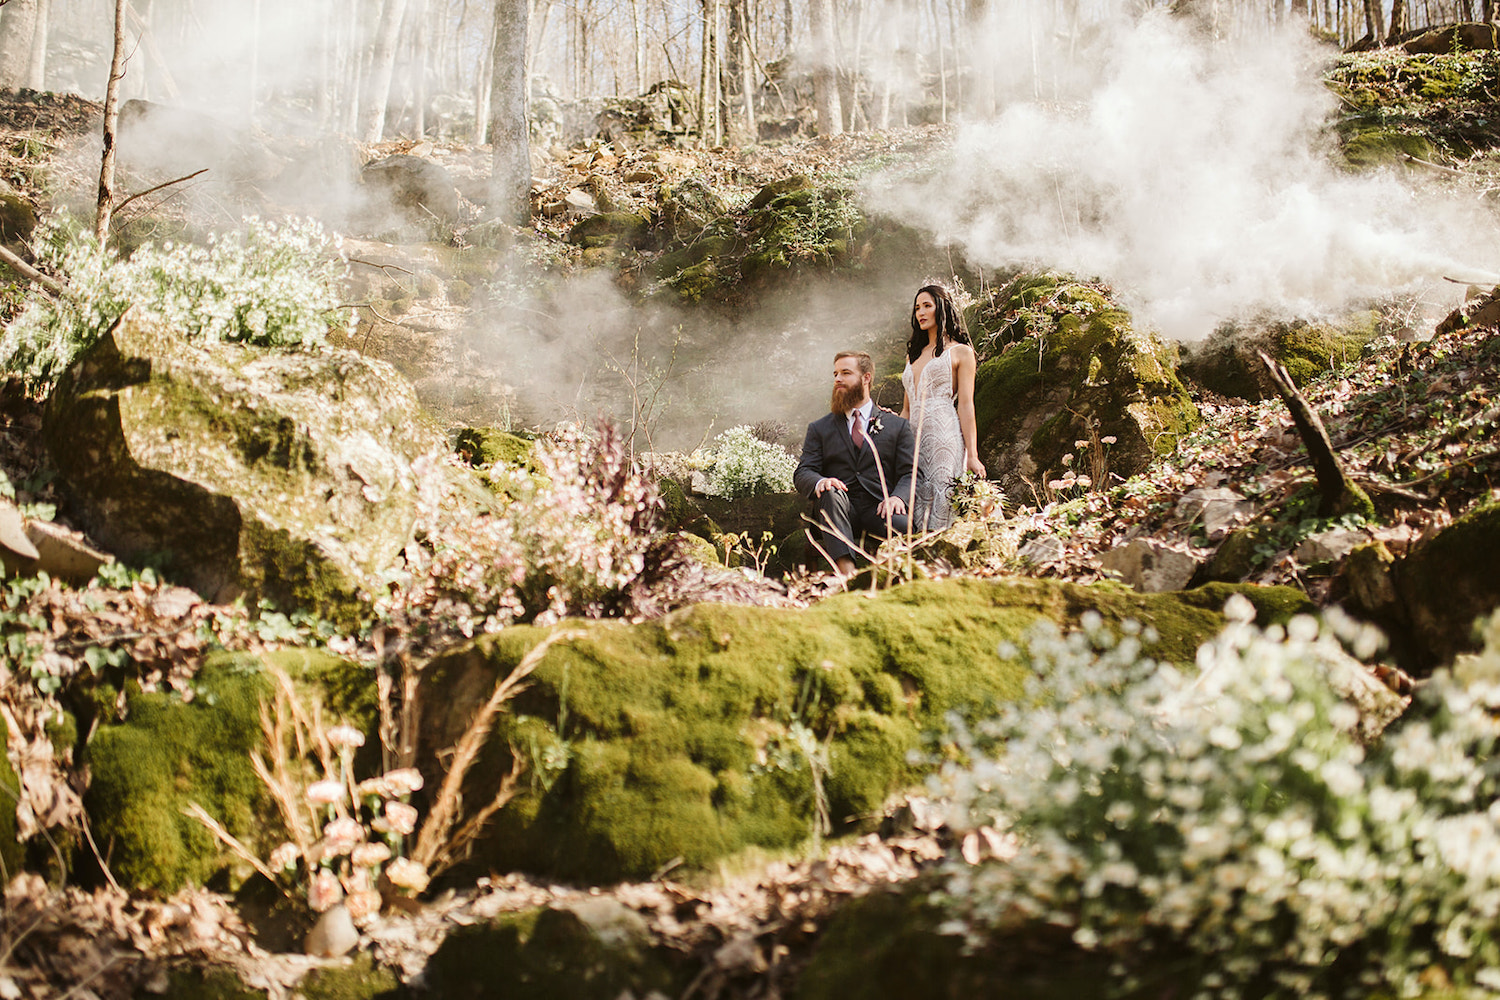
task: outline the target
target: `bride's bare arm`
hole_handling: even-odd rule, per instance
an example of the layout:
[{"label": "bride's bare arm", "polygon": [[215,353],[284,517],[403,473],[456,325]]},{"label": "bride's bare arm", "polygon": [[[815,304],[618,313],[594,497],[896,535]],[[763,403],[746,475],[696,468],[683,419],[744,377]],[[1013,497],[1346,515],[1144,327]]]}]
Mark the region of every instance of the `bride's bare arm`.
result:
[{"label": "bride's bare arm", "polygon": [[910,402],[909,398],[903,390],[903,405],[899,415],[903,419],[910,419]]},{"label": "bride's bare arm", "polygon": [[955,380],[958,387],[956,405],[965,448],[965,467],[982,477],[986,476],[986,470],[978,455],[974,397],[975,375],[977,364],[975,352],[969,345],[955,344],[952,348],[956,369]]}]

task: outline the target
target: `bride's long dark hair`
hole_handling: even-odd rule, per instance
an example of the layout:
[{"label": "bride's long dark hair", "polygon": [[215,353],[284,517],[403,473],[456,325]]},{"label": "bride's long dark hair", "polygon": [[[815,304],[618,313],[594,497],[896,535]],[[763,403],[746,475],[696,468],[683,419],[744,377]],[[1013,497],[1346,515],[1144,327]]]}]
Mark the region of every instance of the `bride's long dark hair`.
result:
[{"label": "bride's long dark hair", "polygon": [[936,307],[935,314],[937,338],[934,348],[934,357],[940,356],[949,342],[969,344],[970,338],[964,326],[962,314],[955,305],[948,290],[940,284],[928,284],[919,289],[914,296],[910,320],[912,334],[908,344],[908,361],[914,363],[928,344],[928,335],[918,324],[915,313],[916,298],[925,292],[932,296]]}]

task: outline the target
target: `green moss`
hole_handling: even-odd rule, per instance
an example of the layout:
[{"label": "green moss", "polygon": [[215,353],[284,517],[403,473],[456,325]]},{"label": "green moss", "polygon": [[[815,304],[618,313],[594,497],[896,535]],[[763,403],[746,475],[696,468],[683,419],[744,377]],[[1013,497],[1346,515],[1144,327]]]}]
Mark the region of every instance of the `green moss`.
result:
[{"label": "green moss", "polygon": [[[20,785],[18,776],[5,754],[0,753],[0,873],[7,882],[22,870],[24,849],[17,839],[18,829],[16,814],[16,806],[19,799]],[[9,729],[4,719],[0,717],[0,741],[8,741]]]},{"label": "green moss", "polygon": [[1104,950],[1086,951],[1072,943],[1068,930],[1038,922],[1001,935],[981,949],[965,948],[963,937],[938,932],[947,915],[928,899],[933,883],[921,880],[900,890],[878,891],[843,904],[819,939],[811,959],[791,995],[794,1000],[895,1000],[918,996],[930,1000],[966,1000],[973,997],[1003,997],[1021,1000],[1144,998],[1176,995],[1197,989],[1204,971],[1202,963],[1156,952],[1149,960],[1155,969],[1133,960],[1137,986],[1122,989],[1118,957]]},{"label": "green moss", "polygon": [[[1109,471],[1126,477],[1144,470],[1157,454],[1172,450],[1179,436],[1197,424],[1197,410],[1175,373],[1176,351],[1153,336],[1133,329],[1129,314],[1113,305],[1098,289],[1048,275],[1018,277],[994,296],[991,308],[1027,328],[1024,337],[980,365],[976,374],[975,405],[981,457],[1003,477],[1031,462],[1041,477],[1060,473],[1062,455],[1077,452],[1074,442],[1089,437],[1088,428],[1117,440],[1109,449]],[[998,330],[986,340],[992,344],[1011,335]],[[1008,488],[1025,488],[1018,482],[1010,482]]]},{"label": "green moss", "polygon": [[244,984],[235,973],[221,969],[206,970],[184,967],[171,970],[168,975],[166,990],[160,994],[142,989],[136,992],[137,1000],[147,1000],[154,997],[161,997],[167,1000],[266,1000],[267,992],[252,989]]},{"label": "green moss", "polygon": [[[475,858],[476,866],[593,880],[646,876],[675,857],[696,870],[748,848],[782,849],[808,836],[815,806],[808,760],[797,748],[793,727],[803,726],[829,745],[832,764],[826,783],[837,834],[843,832],[921,774],[907,754],[955,708],[975,709],[1020,695],[1025,677],[1019,663],[996,654],[1001,641],[1023,644],[1031,628],[1044,619],[1070,624],[1091,608],[1113,623],[1129,618],[1153,625],[1163,638],[1154,655],[1191,664],[1198,644],[1221,627],[1220,607],[1234,589],[1220,586],[1178,595],[1141,595],[1122,587],[1021,580],[915,582],[870,596],[851,592],[801,611],[702,604],[651,623],[589,625],[586,637],[550,652],[533,676],[533,684],[512,706],[517,716],[556,722],[572,760],[556,781],[533,781],[497,818]],[[440,698],[429,697],[422,727],[425,757],[456,743],[473,706],[542,634],[525,626],[508,630],[433,661],[425,676]],[[1270,618],[1307,604],[1298,592],[1245,587]],[[507,764],[511,716],[500,723],[481,772],[492,776]]]},{"label": "green moss", "polygon": [[1426,541],[1394,567],[1397,591],[1402,599],[1416,646],[1413,668],[1423,674],[1450,662],[1456,653],[1477,651],[1479,643],[1475,628],[1476,619],[1500,606],[1500,580],[1494,569],[1500,562],[1500,503],[1489,503],[1472,510]]},{"label": "green moss", "polygon": [[[258,658],[224,654],[211,657],[195,680],[195,698],[187,703],[174,694],[129,691],[124,723],[99,728],[86,749],[93,779],[85,802],[96,840],[122,884],[171,892],[186,884],[202,884],[233,859],[199,821],[182,813],[190,802],[197,802],[250,848],[268,851],[279,839],[279,823],[267,821],[278,814],[250,763],[250,753],[261,747],[260,705],[271,689]],[[285,650],[266,657],[300,681],[320,688],[330,713],[373,733],[376,713],[373,674],[362,667],[325,654]]]},{"label": "green moss", "polygon": [[359,954],[348,964],[316,968],[309,972],[297,986],[297,992],[306,1000],[374,1000],[398,994],[399,983],[391,971],[375,966],[369,955]]},{"label": "green moss", "polygon": [[648,220],[640,214],[622,211],[601,213],[581,220],[568,233],[567,241],[588,248],[611,247],[639,247],[645,245],[649,230]]},{"label": "green moss", "polygon": [[612,900],[599,899],[580,904],[576,909],[548,908],[501,916],[487,923],[460,928],[450,935],[428,963],[425,976],[434,994],[453,1000],[467,1000],[502,996],[510,1000],[551,1000],[560,996],[581,1000],[614,1000],[623,995],[680,995],[698,967],[668,949],[654,947],[643,919]]},{"label": "green moss", "polygon": [[534,440],[528,436],[492,427],[475,428],[466,427],[459,430],[452,440],[454,451],[472,466],[488,466],[497,463],[532,468]]}]

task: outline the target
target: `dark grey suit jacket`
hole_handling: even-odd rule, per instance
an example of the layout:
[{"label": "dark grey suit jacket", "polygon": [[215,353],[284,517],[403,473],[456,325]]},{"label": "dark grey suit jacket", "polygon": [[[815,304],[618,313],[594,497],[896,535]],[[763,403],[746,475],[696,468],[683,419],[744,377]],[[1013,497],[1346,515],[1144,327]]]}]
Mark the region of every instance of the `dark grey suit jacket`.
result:
[{"label": "dark grey suit jacket", "polygon": [[914,434],[910,421],[878,408],[872,409],[870,426],[866,428],[867,445],[857,453],[849,432],[847,415],[832,412],[809,424],[793,484],[803,496],[812,500],[817,481],[832,476],[841,480],[853,491],[861,487],[878,502],[886,496],[899,496],[910,510],[912,506]]}]

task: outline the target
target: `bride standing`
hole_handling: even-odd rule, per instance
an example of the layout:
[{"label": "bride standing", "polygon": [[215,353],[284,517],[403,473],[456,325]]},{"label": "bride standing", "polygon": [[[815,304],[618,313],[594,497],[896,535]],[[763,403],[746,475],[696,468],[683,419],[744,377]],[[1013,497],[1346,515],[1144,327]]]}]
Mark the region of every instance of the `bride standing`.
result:
[{"label": "bride standing", "polygon": [[917,438],[917,485],[911,525],[914,530],[939,530],[951,522],[950,492],[952,484],[967,468],[982,477],[987,473],[978,456],[973,396],[977,360],[959,312],[945,287],[932,283],[921,288],[914,298],[906,365],[902,377],[904,399],[901,417],[912,420]]}]

